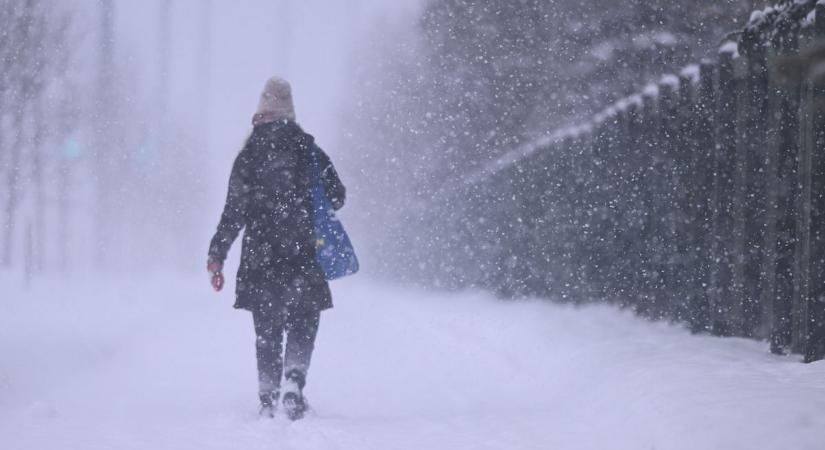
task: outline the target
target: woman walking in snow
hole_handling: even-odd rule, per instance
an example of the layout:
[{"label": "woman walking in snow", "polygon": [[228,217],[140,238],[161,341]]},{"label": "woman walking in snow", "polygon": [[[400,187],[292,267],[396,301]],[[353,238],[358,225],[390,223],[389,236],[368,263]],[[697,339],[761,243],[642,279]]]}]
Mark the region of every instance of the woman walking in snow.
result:
[{"label": "woman walking in snow", "polygon": [[344,205],[345,189],[328,157],[296,122],[291,89],[287,81],[274,77],[268,80],[253,119],[253,131],[233,164],[226,202],[218,227],[209,247],[208,267],[214,289],[220,291],[223,286],[223,265],[230,247],[241,229],[245,228],[240,266],[237,275],[235,308],[251,311],[255,329],[261,415],[272,417],[282,393],[282,403],[289,418],[294,420],[302,417],[307,407],[303,393],[319,323],[320,312],[332,307],[331,294],[323,273],[316,260],[313,238],[311,185],[312,175],[312,152],[314,152],[328,199],[336,211]]}]

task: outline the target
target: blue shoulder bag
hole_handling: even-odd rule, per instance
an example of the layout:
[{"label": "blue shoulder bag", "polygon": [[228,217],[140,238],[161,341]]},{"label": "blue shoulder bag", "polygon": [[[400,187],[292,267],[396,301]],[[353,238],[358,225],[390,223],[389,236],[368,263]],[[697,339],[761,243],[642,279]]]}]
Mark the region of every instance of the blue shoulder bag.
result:
[{"label": "blue shoulder bag", "polygon": [[356,273],[359,269],[359,263],[350,240],[326,195],[323,181],[321,178],[315,146],[310,149],[312,160],[312,183],[313,223],[316,254],[316,258],[327,280],[332,280]]}]

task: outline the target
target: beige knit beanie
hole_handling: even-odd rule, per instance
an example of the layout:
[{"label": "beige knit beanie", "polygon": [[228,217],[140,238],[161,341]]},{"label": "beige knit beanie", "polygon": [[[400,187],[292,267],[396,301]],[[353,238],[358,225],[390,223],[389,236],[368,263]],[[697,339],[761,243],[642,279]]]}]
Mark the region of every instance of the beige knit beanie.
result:
[{"label": "beige knit beanie", "polygon": [[276,76],[272,76],[267,82],[261,96],[255,116],[261,122],[268,122],[282,120],[295,120],[295,114],[291,87],[288,81]]}]

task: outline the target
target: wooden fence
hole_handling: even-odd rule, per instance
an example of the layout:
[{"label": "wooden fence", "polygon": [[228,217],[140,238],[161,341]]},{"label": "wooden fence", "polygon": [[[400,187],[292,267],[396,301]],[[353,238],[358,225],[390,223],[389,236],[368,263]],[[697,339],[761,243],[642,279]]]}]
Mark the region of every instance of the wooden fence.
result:
[{"label": "wooden fence", "polygon": [[439,234],[452,236],[438,250],[442,280],[454,285],[488,288],[504,296],[534,295],[577,301],[608,300],[631,307],[646,317],[685,322],[696,332],[769,339],[773,353],[801,352],[807,362],[825,357],[825,82],[825,52],[815,44],[825,37],[825,1],[809,0],[754,13],[749,25],[722,45],[717,57],[669,76],[609,108],[579,127],[563,130],[511,152],[469,177],[443,197],[452,214],[436,219]]}]

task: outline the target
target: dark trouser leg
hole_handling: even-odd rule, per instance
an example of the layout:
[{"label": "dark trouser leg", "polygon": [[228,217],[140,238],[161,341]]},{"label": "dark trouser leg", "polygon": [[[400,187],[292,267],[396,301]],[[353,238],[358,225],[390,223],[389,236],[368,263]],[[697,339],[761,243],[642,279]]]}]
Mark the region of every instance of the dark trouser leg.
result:
[{"label": "dark trouser leg", "polygon": [[262,396],[262,403],[265,395],[270,394],[274,396],[279,392],[283,367],[281,354],[282,349],[284,326],[284,315],[273,311],[252,311],[256,335],[256,349],[259,385],[259,391]]},{"label": "dark trouser leg", "polygon": [[320,312],[293,311],[288,316],[286,327],[287,331],[287,337],[285,355],[285,361],[286,379],[295,383],[298,389],[302,390],[305,384],[306,376],[310,363],[319,324]]}]

